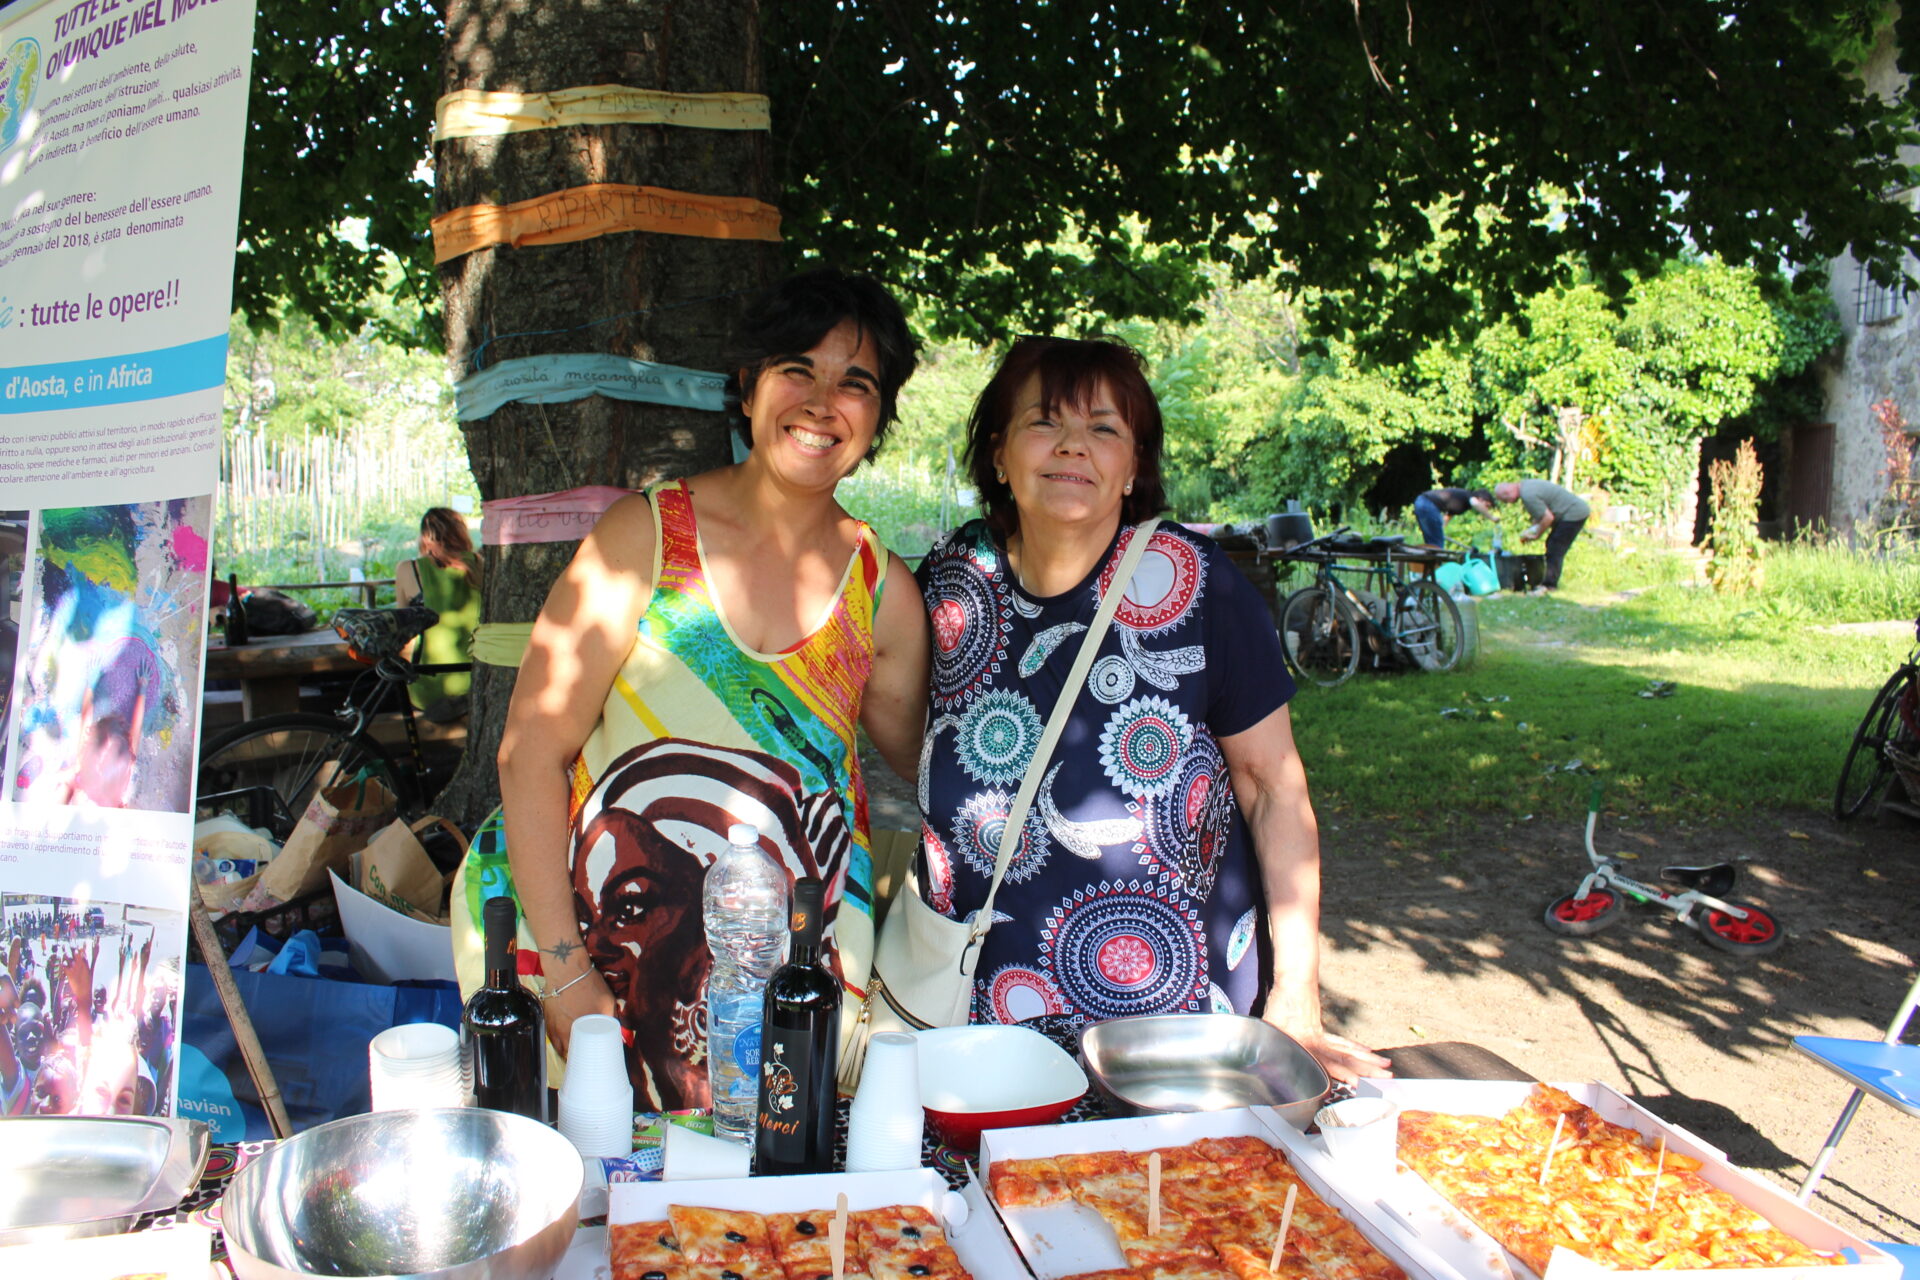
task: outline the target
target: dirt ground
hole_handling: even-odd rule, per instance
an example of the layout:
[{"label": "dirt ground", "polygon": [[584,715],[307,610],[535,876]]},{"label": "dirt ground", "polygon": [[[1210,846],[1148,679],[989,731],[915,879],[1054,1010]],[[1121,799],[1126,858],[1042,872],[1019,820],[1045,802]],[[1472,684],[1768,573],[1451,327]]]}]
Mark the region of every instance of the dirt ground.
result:
[{"label": "dirt ground", "polygon": [[[1911,979],[1920,951],[1920,827],[1897,818],[1842,824],[1794,812],[1733,829],[1641,828],[1602,820],[1597,843],[1602,853],[1632,852],[1654,878],[1659,866],[1740,860],[1742,880],[1737,892],[1776,913],[1789,937],[1770,957],[1736,958],[1710,949],[1665,911],[1633,905],[1611,929],[1585,940],[1556,937],[1539,923],[1546,903],[1574,889],[1585,867],[1580,828],[1489,818],[1431,830],[1323,815],[1323,985],[1329,1025],[1375,1048],[1461,1040],[1488,1049],[1543,1080],[1606,1082],[1784,1188],[1795,1191],[1847,1098],[1847,1085],[1790,1046],[1798,1033],[1879,1038]],[[1920,1244],[1920,1122],[1869,1099],[1861,1108],[1814,1199],[1815,1210],[1868,1238]],[[875,761],[874,824],[915,827],[911,794]]]}]

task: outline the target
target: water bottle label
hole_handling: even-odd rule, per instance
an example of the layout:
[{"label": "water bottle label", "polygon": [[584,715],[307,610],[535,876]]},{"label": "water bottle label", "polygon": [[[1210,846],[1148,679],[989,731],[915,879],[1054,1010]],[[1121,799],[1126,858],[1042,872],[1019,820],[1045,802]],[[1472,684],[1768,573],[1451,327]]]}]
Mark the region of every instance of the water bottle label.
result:
[{"label": "water bottle label", "polygon": [[762,1029],[756,1024],[741,1029],[734,1039],[733,1050],[734,1062],[750,1082],[757,1078],[761,1059]]}]

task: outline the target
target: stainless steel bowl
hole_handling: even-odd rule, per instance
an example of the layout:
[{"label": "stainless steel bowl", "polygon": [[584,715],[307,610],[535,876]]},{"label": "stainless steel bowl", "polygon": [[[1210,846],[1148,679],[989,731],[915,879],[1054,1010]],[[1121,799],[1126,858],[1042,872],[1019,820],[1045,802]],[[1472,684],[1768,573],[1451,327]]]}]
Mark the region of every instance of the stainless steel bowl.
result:
[{"label": "stainless steel bowl", "polygon": [[1219,1110],[1252,1105],[1272,1106],[1295,1127],[1306,1128],[1332,1085],[1323,1067],[1297,1042],[1261,1019],[1225,1014],[1126,1017],[1089,1026],[1081,1032],[1081,1057],[1110,1110],[1126,1115]]},{"label": "stainless steel bowl", "polygon": [[0,1246],[120,1233],[130,1229],[141,1214],[174,1208],[197,1184],[210,1152],[210,1130],[203,1121],[164,1118],[47,1116],[0,1119],[0,1235]]},{"label": "stainless steel bowl", "polygon": [[439,1280],[549,1280],[575,1232],[584,1166],[573,1145],[552,1128],[521,1116],[481,1109],[379,1111],[323,1124],[283,1142],[235,1175],[222,1199],[221,1220],[231,1261],[240,1280],[295,1280],[306,1277],[415,1277]]}]

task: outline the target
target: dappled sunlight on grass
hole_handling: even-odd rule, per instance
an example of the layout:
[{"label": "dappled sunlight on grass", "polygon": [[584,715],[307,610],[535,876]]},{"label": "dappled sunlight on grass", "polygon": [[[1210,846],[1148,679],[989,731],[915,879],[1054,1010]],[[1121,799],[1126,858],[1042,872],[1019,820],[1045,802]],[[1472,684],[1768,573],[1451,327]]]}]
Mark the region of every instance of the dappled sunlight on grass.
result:
[{"label": "dappled sunlight on grass", "polygon": [[[1824,807],[1847,743],[1872,692],[1904,655],[1907,643],[1897,636],[1822,633],[1800,623],[1742,619],[1719,623],[1672,617],[1657,592],[1601,608],[1557,598],[1496,597],[1480,603],[1482,646],[1478,662],[1452,673],[1361,674],[1337,690],[1305,689],[1293,704],[1297,737],[1318,797],[1365,812],[1388,802],[1421,813],[1450,808],[1569,815],[1584,809],[1593,776],[1606,780],[1608,807],[1657,813],[1729,814],[1749,808]],[[1654,681],[1673,682],[1670,696],[1651,696]]]}]

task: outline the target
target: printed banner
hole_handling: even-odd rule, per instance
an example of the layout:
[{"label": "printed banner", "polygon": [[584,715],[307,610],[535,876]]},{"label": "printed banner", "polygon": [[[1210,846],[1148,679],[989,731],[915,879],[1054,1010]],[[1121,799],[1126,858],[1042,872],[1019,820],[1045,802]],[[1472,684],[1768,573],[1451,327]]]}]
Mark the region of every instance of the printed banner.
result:
[{"label": "printed banner", "polygon": [[546,93],[464,90],[443,96],[436,107],[435,137],[440,140],[477,136],[493,136],[567,126],[594,126],[630,123],[742,131],[771,129],[767,97],[742,93],[685,94],[597,84]]},{"label": "printed banner", "polygon": [[193,787],[199,737],[212,526],[255,0],[27,0],[0,11],[0,424],[0,962],[0,1114],[173,1114],[176,1102],[180,998],[192,877]]},{"label": "printed banner", "polygon": [[780,241],[780,214],[773,206],[748,198],[709,196],[627,184],[590,184],[507,205],[473,205],[449,211],[431,219],[437,265],[482,248],[498,245],[518,247],[574,242],[616,232],[633,231],[714,238]]},{"label": "printed banner", "polygon": [[487,417],[508,402],[559,403],[597,394],[622,400],[717,411],[724,408],[725,375],[601,353],[581,353],[524,357],[505,360],[462,379],[455,388],[457,417],[463,421]]}]

